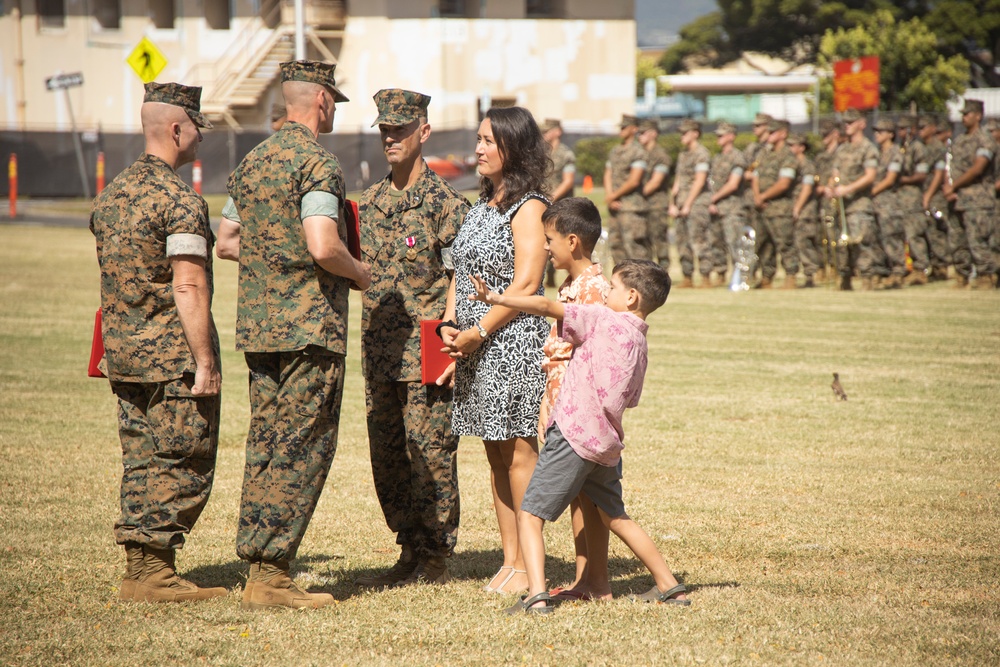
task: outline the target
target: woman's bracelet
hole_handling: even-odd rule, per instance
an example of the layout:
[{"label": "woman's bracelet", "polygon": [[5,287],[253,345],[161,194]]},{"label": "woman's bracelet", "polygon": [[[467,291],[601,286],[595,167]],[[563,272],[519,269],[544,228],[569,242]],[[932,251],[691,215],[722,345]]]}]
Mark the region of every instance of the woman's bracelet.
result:
[{"label": "woman's bracelet", "polygon": [[437,325],[435,329],[435,332],[438,337],[441,337],[441,331],[443,327],[449,327],[460,331],[460,326],[456,322],[452,321],[443,321]]}]

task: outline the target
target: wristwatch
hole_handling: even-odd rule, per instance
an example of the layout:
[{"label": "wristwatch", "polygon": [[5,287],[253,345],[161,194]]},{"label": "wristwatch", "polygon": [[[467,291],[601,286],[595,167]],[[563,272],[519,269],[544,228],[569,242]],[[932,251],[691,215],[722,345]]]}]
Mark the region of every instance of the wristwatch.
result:
[{"label": "wristwatch", "polygon": [[485,339],[489,335],[487,331],[482,325],[482,324],[477,322],[476,326],[479,332],[480,339]]}]

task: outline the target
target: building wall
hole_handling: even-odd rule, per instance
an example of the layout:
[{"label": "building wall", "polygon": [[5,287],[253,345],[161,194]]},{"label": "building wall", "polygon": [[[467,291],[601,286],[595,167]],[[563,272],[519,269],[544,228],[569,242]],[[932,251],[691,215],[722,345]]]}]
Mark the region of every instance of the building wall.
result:
[{"label": "building wall", "polygon": [[[468,5],[491,19],[429,18],[437,3],[430,0],[351,0],[345,37],[338,46],[338,81],[352,101],[338,109],[336,132],[356,132],[367,128],[376,115],[371,96],[382,87],[406,87],[433,95],[430,120],[444,128],[475,127],[481,98],[513,100],[530,108],[538,117],[562,117],[569,130],[610,131],[621,114],[633,110],[636,43],[632,1],[611,3],[594,0],[551,0],[553,14],[571,19],[525,19],[526,1],[474,0]],[[65,27],[42,27],[33,0],[8,0],[0,20],[0,129],[69,129],[71,110],[79,129],[138,131],[142,81],[124,61],[144,35],[150,39],[169,62],[157,79],[209,86],[218,74],[215,63],[225,56],[249,49],[244,30],[260,10],[259,0],[233,0],[228,29],[213,29],[206,18],[221,0],[176,0],[174,28],[156,29],[150,17],[150,0],[122,0],[121,27],[103,29],[89,13],[98,0],[66,0]],[[82,72],[85,85],[65,91],[46,91],[45,79],[59,73]],[[258,126],[262,125],[276,90],[261,100]],[[388,18],[422,13],[425,18]]]}]

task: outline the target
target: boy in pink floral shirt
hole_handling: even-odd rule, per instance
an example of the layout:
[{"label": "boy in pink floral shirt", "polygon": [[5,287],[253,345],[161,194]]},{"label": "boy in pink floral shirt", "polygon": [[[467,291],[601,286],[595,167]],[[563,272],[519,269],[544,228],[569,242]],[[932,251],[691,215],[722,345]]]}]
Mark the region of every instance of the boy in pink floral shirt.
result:
[{"label": "boy in pink floral shirt", "polygon": [[490,292],[481,279],[471,277],[478,293],[470,298],[560,320],[562,336],[577,346],[546,434],[546,441],[518,513],[518,532],[529,581],[529,594],[506,612],[550,613],[553,609],[553,597],[545,590],[543,522],[555,520],[581,491],[597,506],[602,520],[636,555],[654,576],[655,586],[635,599],[689,606],[684,585],[678,583],[651,539],[625,512],[621,485],[622,417],[625,409],[638,404],[647,363],[646,317],[665,302],[670,290],[670,277],[660,265],[648,260],[624,260],[615,266],[606,308],[592,305],[566,305],[538,296],[506,296]]},{"label": "boy in pink floral shirt", "polygon": [[[604,304],[611,285],[603,274],[601,265],[593,262],[591,258],[602,231],[600,212],[588,198],[574,197],[557,201],[542,214],[547,248],[554,268],[568,271],[568,276],[559,289],[558,301],[568,304]],[[571,502],[571,519],[576,555],[576,572],[574,582],[568,587],[555,589],[551,592],[557,599],[572,600],[608,599],[612,597],[607,567],[609,532],[601,521],[595,505],[582,495]],[[546,389],[539,413],[539,440],[544,442],[546,429],[574,349],[573,344],[559,335],[559,325],[555,322],[543,348],[546,358],[543,363],[547,376]]]}]

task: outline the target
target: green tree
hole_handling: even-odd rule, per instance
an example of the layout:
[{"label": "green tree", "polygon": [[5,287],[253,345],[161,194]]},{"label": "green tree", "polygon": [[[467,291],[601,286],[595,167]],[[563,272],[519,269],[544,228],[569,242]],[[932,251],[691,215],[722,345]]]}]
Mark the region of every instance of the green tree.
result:
[{"label": "green tree", "polygon": [[890,11],[879,9],[854,28],[829,30],[822,36],[817,62],[819,67],[831,73],[831,77],[821,82],[821,111],[831,111],[833,107],[832,65],[834,61],[876,54],[880,59],[880,109],[904,109],[912,103],[921,109],[939,111],[945,109],[945,103],[950,97],[963,93],[968,84],[968,63],[962,55],[946,57],[938,52],[938,39],[918,17],[898,22]]},{"label": "green tree", "polygon": [[658,77],[665,75],[666,71],[658,64],[655,58],[639,54],[637,59],[636,92],[637,97],[644,96],[645,81],[651,78],[657,81],[657,96],[661,96],[669,94],[670,88],[667,84],[659,81]]},{"label": "green tree", "polygon": [[1000,76],[994,68],[1000,51],[1000,0],[945,0],[941,2],[930,2],[924,21],[937,37],[940,50],[946,55],[964,55],[973,65],[973,75],[978,85],[986,86],[1000,86]]}]

